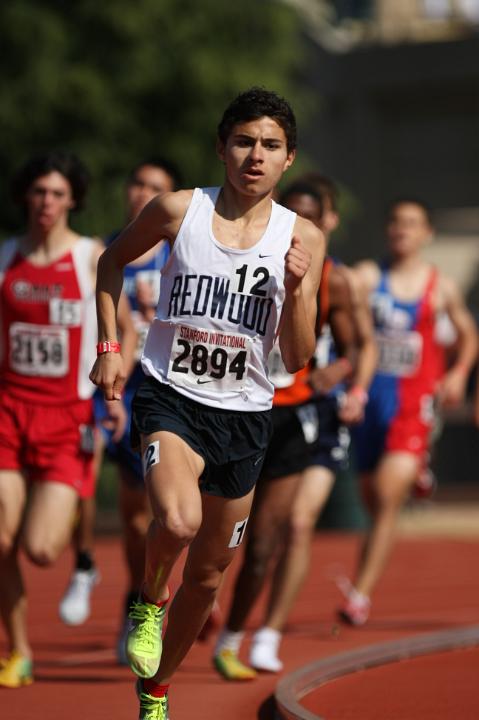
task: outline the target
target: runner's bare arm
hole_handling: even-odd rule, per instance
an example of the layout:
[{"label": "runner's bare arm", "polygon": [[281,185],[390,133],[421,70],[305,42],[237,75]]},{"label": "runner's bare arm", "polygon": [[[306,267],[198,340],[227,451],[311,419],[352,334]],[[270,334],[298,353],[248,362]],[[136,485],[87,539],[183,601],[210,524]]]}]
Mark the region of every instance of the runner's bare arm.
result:
[{"label": "runner's bare arm", "polygon": [[365,284],[357,273],[351,269],[347,269],[348,278],[350,281],[353,311],[353,318],[357,336],[358,354],[357,358],[356,371],[353,377],[354,383],[367,390],[373,378],[376,369],[378,358],[378,351],[374,335],[374,328],[372,316],[369,303],[369,293]]},{"label": "runner's bare arm", "polygon": [[365,284],[359,273],[345,266],[339,266],[336,273],[341,275],[348,288],[348,299],[343,297],[334,302],[334,294],[331,295],[332,309],[332,328],[333,330],[334,309],[339,317],[347,313],[353,336],[343,355],[350,360],[352,367],[352,372],[340,411],[340,417],[343,422],[354,423],[362,420],[365,405],[368,397],[367,392],[377,365],[377,348],[374,337],[374,329],[368,301],[368,292]]},{"label": "runner's bare arm", "polygon": [[439,388],[439,398],[443,404],[454,406],[461,402],[464,396],[467,381],[468,377],[477,357],[478,347],[477,329],[472,315],[466,306],[461,293],[455,283],[448,277],[440,276],[439,290],[444,307],[457,333],[456,354],[455,362],[443,378]]},{"label": "runner's bare arm", "polygon": [[[123,269],[125,265],[142,255],[165,237],[172,245],[174,241],[191,199],[192,191],[180,191],[175,193],[168,193],[155,197],[102,254],[98,262],[96,291],[98,332],[99,341],[117,341],[117,311],[123,280]],[[106,399],[120,399],[125,376],[122,360],[119,354],[109,352],[99,355],[90,374],[91,382],[103,388]]]},{"label": "runner's bare arm", "polygon": [[121,339],[121,352],[126,380],[129,377],[135,365],[135,355],[138,342],[138,335],[133,322],[131,312],[131,307],[128,298],[123,291],[121,292],[118,305],[117,320],[118,329]]},{"label": "runner's bare arm", "polygon": [[122,283],[123,268],[165,238],[172,244],[178,231],[191,199],[191,191],[180,191],[173,193],[166,193],[153,199],[142,211],[135,220],[126,227],[102,255],[98,263],[97,284],[97,308],[99,340],[114,340],[116,310]]},{"label": "runner's bare arm", "polygon": [[325,243],[323,235],[310,221],[297,217],[291,245],[285,257],[285,282],[286,294],[282,314],[279,341],[283,361],[288,372],[296,372],[307,364],[314,352],[316,339],[315,332],[317,305],[317,296],[325,250]]},{"label": "runner's bare arm", "polygon": [[[126,377],[128,378],[132,370],[135,363],[135,352],[138,340],[138,335],[135,329],[131,314],[131,307],[126,295],[122,292],[119,299],[117,318],[118,331],[121,337],[121,352],[124,363]],[[105,250],[105,245],[100,239],[94,238],[95,247],[92,254],[91,271],[93,283],[96,284],[98,262],[100,257]]]},{"label": "runner's bare arm", "polygon": [[381,272],[377,263],[372,260],[365,260],[359,262],[354,266],[353,271],[359,279],[360,283],[364,286],[366,294],[374,291],[379,283]]}]

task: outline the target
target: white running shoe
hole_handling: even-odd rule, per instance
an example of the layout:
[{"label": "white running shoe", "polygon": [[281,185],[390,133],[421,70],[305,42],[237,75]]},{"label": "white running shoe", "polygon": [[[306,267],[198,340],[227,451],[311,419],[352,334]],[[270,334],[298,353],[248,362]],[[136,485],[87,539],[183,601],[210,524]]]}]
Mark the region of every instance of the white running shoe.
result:
[{"label": "white running shoe", "polygon": [[281,641],[281,633],[271,628],[265,627],[257,631],[253,637],[249,657],[250,664],[254,669],[266,672],[279,673],[283,668],[283,664],[278,655],[279,646]]},{"label": "white running shoe", "polygon": [[65,624],[74,626],[83,624],[87,620],[90,615],[91,610],[90,605],[90,598],[93,588],[97,585],[100,580],[99,572],[95,569],[89,570],[75,570],[72,576],[67,589],[59,605],[59,613],[60,617]]}]

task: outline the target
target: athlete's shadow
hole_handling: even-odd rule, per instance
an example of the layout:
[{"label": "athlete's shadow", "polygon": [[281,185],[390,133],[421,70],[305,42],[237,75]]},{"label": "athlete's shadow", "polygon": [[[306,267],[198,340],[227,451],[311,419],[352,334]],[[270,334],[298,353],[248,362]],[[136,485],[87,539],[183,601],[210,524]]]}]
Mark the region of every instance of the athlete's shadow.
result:
[{"label": "athlete's shadow", "polygon": [[[369,620],[364,628],[365,631],[380,632],[393,630],[398,631],[426,632],[451,628],[451,620],[437,618],[395,618],[373,619]],[[319,622],[309,621],[289,624],[285,630],[285,635],[314,637],[323,640],[331,640],[346,632],[352,632],[359,636],[363,629],[353,627],[336,621],[327,622],[323,621]]]},{"label": "athlete's shadow", "polygon": [[64,683],[73,684],[90,683],[100,684],[109,683],[115,683],[132,684],[131,676],[122,676],[119,674],[97,675],[77,675],[79,676],[68,674],[51,674],[45,675],[35,669],[35,683]]},{"label": "athlete's shadow", "polygon": [[[53,642],[49,641],[39,642],[35,642],[35,649],[37,652],[46,651],[55,651],[60,653],[87,652],[104,651],[111,648],[113,644],[109,644],[99,641],[81,641],[68,639],[64,641],[57,641]],[[112,653],[114,652],[112,648]]]},{"label": "athlete's shadow", "polygon": [[279,717],[275,700],[274,695],[270,695],[269,697],[265,699],[259,708],[257,716],[257,720],[278,720]]}]

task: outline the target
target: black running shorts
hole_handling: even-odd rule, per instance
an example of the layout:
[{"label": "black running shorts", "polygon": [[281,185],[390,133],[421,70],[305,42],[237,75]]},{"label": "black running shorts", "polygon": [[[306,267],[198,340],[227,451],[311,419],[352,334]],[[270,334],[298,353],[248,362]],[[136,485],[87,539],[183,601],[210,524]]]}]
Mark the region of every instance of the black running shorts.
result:
[{"label": "black running shorts", "polygon": [[201,491],[212,495],[229,498],[238,498],[248,494],[255,485],[260,473],[271,431],[271,411],[245,412],[213,408],[194,401],[153,378],[147,376],[138,389],[132,403],[131,443],[134,449],[140,449],[140,435],[148,436],[159,431],[168,431],[180,437],[205,460],[205,468],[200,480]]},{"label": "black running shorts", "polygon": [[335,473],[347,464],[349,440],[349,431],[339,422],[337,399],[331,396],[313,399],[301,405],[273,406],[272,417],[273,434],[263,465],[262,475],[267,481],[302,472],[309,467],[318,466],[327,468]]}]

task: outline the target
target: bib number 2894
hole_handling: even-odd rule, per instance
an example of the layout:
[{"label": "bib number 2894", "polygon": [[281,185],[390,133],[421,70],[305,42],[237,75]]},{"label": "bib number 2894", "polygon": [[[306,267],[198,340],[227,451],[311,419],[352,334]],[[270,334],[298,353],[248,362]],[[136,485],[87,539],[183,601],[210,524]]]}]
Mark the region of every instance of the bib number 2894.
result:
[{"label": "bib number 2894", "polygon": [[235,334],[224,334],[206,330],[193,329],[186,326],[179,326],[176,330],[170,359],[168,376],[174,384],[190,386],[209,385],[211,390],[235,390],[240,391],[243,387],[246,379],[250,353],[250,340],[244,336]]}]

